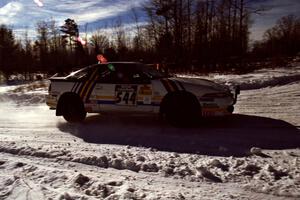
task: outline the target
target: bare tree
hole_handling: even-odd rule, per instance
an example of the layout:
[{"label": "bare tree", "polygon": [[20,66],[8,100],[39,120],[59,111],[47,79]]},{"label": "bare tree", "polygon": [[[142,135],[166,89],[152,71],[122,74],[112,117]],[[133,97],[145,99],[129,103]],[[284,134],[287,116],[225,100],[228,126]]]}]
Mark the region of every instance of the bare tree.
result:
[{"label": "bare tree", "polygon": [[93,47],[94,51],[94,55],[95,53],[96,55],[100,53],[103,54],[105,50],[105,49],[109,48],[109,40],[106,35],[102,33],[101,30],[98,30],[94,33],[93,33],[90,39],[90,42]]},{"label": "bare tree", "polygon": [[258,52],[263,51],[264,56],[272,56],[289,55],[293,55],[297,54],[300,50],[300,17],[296,17],[295,15],[287,15],[289,16],[285,16],[278,20],[274,27],[271,28],[267,30],[264,34],[264,41],[256,44],[256,48],[253,50]]},{"label": "bare tree", "polygon": [[137,51],[140,51],[142,48],[142,29],[140,25],[139,24],[139,15],[136,9],[134,8],[131,9],[132,15],[132,17],[135,23],[136,29],[134,40],[134,44],[133,48]]},{"label": "bare tree", "polygon": [[116,36],[115,42],[119,56],[121,59],[125,59],[126,58],[126,54],[128,51],[127,40],[125,32],[125,29],[121,18],[119,16],[115,22],[114,26],[115,38]]}]

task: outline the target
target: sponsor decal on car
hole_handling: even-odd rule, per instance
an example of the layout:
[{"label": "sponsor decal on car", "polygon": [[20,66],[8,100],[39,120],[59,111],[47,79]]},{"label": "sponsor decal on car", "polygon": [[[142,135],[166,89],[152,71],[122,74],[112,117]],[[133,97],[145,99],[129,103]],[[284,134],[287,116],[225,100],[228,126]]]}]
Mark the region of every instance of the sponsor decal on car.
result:
[{"label": "sponsor decal on car", "polygon": [[115,104],[118,105],[136,105],[137,89],[137,85],[116,85],[115,90]]},{"label": "sponsor decal on car", "polygon": [[140,87],[139,91],[139,95],[152,95],[152,90],[151,86],[145,85],[144,85]]},{"label": "sponsor decal on car", "polygon": [[185,89],[180,81],[168,79],[161,79],[161,81],[163,85],[168,92],[172,92],[181,90],[185,90]]}]

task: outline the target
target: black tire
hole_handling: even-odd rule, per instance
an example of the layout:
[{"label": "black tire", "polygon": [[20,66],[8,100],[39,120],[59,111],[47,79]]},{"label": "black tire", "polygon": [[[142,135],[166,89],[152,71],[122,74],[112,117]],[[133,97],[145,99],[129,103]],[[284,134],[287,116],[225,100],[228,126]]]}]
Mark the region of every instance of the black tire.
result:
[{"label": "black tire", "polygon": [[181,92],[172,93],[168,94],[163,101],[161,109],[162,114],[164,114],[168,122],[169,122],[173,125],[178,126],[188,126],[197,124],[197,122],[199,122],[201,115],[201,107],[196,97],[192,94],[188,92],[184,91],[179,91]]},{"label": "black tire", "polygon": [[63,116],[65,120],[72,123],[81,122],[85,119],[87,113],[86,112],[84,108],[84,106],[80,98],[67,98],[63,103]]}]

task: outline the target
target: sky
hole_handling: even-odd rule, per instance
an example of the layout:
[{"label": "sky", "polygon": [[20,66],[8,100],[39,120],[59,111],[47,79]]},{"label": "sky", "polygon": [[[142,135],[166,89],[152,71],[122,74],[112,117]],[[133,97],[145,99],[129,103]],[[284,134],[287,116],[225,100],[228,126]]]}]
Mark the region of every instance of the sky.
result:
[{"label": "sky", "polygon": [[300,17],[300,0],[250,0],[251,3],[253,8],[257,8],[262,7],[266,9],[262,14],[256,15],[258,14],[253,14],[252,17],[253,23],[251,29],[250,28],[251,33],[250,38],[253,40],[258,40],[262,39],[263,35],[264,32],[269,28],[270,28],[275,25],[276,21],[282,17],[288,15],[292,14],[297,16]]},{"label": "sky", "polygon": [[[28,30],[29,37],[35,35],[36,22],[43,20],[49,20],[54,19],[58,25],[62,25],[65,19],[70,18],[74,19],[80,26],[82,31],[87,23],[88,32],[101,28],[112,26],[112,22],[121,16],[124,25],[128,27],[133,27],[132,14],[132,7],[139,11],[140,23],[146,22],[145,15],[140,11],[141,5],[148,0],[0,0],[0,24],[5,24],[14,29],[16,35],[22,37],[25,31],[23,30]],[[261,40],[265,30],[273,26],[280,17],[290,14],[292,14],[300,16],[300,0],[248,0],[251,7],[256,8],[263,6],[268,9],[263,14],[257,15],[256,14],[252,15],[252,19],[253,23],[250,30],[251,31],[250,40]]]}]

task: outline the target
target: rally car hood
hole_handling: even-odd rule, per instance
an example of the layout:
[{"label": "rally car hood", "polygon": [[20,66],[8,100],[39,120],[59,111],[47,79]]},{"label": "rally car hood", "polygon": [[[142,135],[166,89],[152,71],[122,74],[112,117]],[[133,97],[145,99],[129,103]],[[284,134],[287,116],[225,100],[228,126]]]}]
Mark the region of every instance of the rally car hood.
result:
[{"label": "rally car hood", "polygon": [[185,78],[177,77],[175,78],[170,78],[177,81],[178,81],[183,84],[184,87],[191,88],[192,90],[192,88],[196,89],[196,88],[205,90],[207,92],[211,91],[212,92],[229,92],[229,88],[227,86],[216,83],[212,81],[206,79],[194,78]]}]

